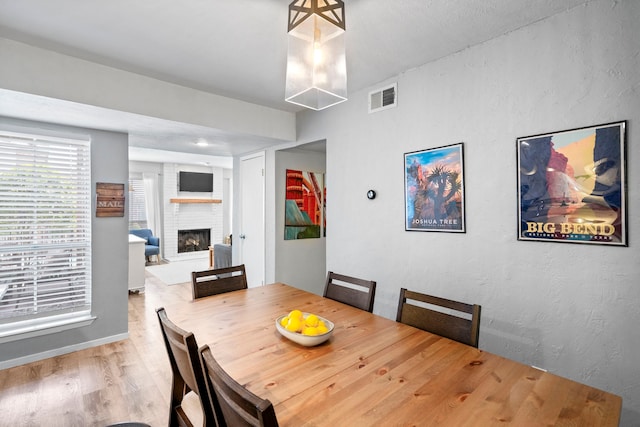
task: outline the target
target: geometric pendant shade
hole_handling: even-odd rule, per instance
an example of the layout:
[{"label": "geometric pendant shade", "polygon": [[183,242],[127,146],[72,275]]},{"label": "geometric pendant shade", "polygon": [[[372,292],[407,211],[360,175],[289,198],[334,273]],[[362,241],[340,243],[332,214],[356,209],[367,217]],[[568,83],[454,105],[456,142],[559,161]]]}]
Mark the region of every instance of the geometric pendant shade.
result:
[{"label": "geometric pendant shade", "polygon": [[345,45],[345,25],[344,4],[342,0],[294,0],[289,6],[288,39],[288,48],[285,95],[286,101],[315,110],[321,110],[347,100],[347,83]]}]

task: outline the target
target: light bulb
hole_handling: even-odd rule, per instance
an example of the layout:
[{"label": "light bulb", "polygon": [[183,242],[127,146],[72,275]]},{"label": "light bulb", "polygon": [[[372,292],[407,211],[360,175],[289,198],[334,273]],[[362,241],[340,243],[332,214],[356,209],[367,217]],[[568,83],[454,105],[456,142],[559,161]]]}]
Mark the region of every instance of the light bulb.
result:
[{"label": "light bulb", "polygon": [[313,57],[314,65],[322,64],[323,60],[323,53],[321,36],[321,32],[317,21],[318,17],[314,16],[314,34],[313,53]]}]

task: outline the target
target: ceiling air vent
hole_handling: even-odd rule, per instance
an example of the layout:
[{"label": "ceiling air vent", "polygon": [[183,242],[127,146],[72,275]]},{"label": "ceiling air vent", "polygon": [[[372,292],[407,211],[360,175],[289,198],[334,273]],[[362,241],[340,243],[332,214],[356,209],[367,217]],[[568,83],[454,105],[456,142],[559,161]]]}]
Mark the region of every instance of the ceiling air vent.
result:
[{"label": "ceiling air vent", "polygon": [[375,112],[383,110],[397,106],[397,82],[391,85],[369,93],[369,113]]}]

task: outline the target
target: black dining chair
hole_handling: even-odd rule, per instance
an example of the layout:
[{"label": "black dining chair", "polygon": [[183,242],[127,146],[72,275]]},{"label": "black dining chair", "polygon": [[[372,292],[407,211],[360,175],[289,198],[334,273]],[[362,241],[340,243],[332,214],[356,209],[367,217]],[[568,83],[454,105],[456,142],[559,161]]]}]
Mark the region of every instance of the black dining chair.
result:
[{"label": "black dining chair", "polygon": [[416,292],[401,288],[396,321],[478,348],[481,306],[476,304],[469,304]]},{"label": "black dining chair", "polygon": [[366,280],[336,273],[329,271],[327,277],[323,296],[355,307],[369,312],[373,311],[376,286],[376,281]]},{"label": "black dining chair", "polygon": [[214,413],[216,401],[209,397],[196,341],[193,333],[184,331],[168,319],[165,309],[161,307],[156,309],[168,355],[172,371],[172,385],[169,411],[169,427],[193,426],[193,422],[185,412],[182,406],[183,400],[188,393],[193,392],[198,396],[202,410],[203,426],[208,427],[215,427],[217,423]]},{"label": "black dining chair", "polygon": [[232,291],[248,288],[245,265],[241,264],[236,266],[192,272],[192,296],[194,300],[200,298]]},{"label": "black dining chair", "polygon": [[274,408],[271,402],[254,394],[231,377],[218,363],[213,356],[209,346],[203,345],[199,351],[204,374],[210,398],[215,399],[220,403],[215,409],[219,427],[278,427],[278,423]]}]

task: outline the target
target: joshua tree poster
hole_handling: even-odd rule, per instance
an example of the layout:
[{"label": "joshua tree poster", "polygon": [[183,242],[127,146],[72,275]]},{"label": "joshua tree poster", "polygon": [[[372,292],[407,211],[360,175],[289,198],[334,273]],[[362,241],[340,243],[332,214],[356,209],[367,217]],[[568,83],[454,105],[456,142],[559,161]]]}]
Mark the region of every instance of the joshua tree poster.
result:
[{"label": "joshua tree poster", "polygon": [[520,138],[517,139],[519,223],[518,239],[561,242],[627,246],[626,211],[625,121]]},{"label": "joshua tree poster", "polygon": [[408,153],[404,154],[405,180],[405,230],[410,231],[426,231],[465,232],[463,154],[463,143],[446,146]]}]

